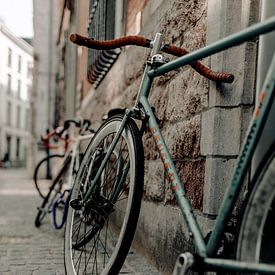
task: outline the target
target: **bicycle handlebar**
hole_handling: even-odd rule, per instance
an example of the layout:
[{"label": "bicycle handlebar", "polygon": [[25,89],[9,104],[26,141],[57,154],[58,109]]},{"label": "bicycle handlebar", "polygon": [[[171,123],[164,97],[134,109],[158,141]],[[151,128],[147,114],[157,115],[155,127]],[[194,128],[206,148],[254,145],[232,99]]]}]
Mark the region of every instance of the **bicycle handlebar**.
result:
[{"label": "bicycle handlebar", "polygon": [[64,137],[62,137],[62,135],[64,131],[63,128],[60,132],[60,127],[58,127],[46,133],[48,134],[45,136],[41,136],[41,140],[43,143],[46,149],[47,150],[52,149],[56,149],[59,147],[56,145],[50,144],[50,139],[56,136],[61,140],[64,141],[64,147],[65,151],[67,150],[69,142],[70,142],[69,136],[67,135]]},{"label": "bicycle handlebar", "polygon": [[74,33],[70,35],[70,41],[78,45],[83,46],[90,48],[99,50],[103,50],[114,49],[129,45],[134,45],[143,47],[150,48],[151,44],[151,40],[141,36],[127,36],[116,39],[103,41],[95,40],[92,38],[85,37],[76,33]]},{"label": "bicycle handlebar", "polygon": [[[85,37],[76,33],[70,34],[70,41],[80,46],[84,46],[90,48],[100,50],[105,50],[118,48],[129,45],[134,45],[149,48],[151,48],[152,42],[151,40],[141,36],[127,36],[116,39],[103,41],[95,40],[92,38]],[[234,80],[234,75],[229,73],[217,72],[212,70],[199,61],[196,61],[190,64],[190,66],[203,76],[211,80],[228,83],[232,83]],[[190,52],[184,48],[182,48],[172,45],[164,44],[161,50],[166,53],[171,54],[178,57],[185,55]]]},{"label": "bicycle handlebar", "polygon": [[[228,83],[232,83],[234,80],[234,75],[229,73],[220,72],[216,72],[212,70],[201,62],[200,61],[196,61],[192,63],[189,65],[199,73],[210,80]],[[177,46],[165,44],[162,50],[162,51],[166,53],[171,54],[175,56],[180,57],[189,53],[189,51],[184,48],[177,47]]]},{"label": "bicycle handlebar", "polygon": [[95,132],[91,127],[90,128],[91,124],[90,120],[81,118],[73,118],[75,119],[71,119],[65,120],[63,130],[62,129],[61,134],[62,136],[63,132],[69,128],[71,123],[75,124],[76,127],[79,128],[79,133],[82,134],[86,131],[89,131],[93,133]]}]

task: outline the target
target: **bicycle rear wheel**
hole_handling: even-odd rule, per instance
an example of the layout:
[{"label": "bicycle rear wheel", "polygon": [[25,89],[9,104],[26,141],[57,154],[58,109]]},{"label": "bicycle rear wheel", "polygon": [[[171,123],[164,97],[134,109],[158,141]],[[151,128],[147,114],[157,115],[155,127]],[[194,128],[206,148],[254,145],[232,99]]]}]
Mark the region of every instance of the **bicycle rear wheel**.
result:
[{"label": "bicycle rear wheel", "polygon": [[[44,199],[41,205],[38,209],[38,212],[35,219],[35,226],[39,228],[47,214],[51,213],[52,209],[52,207],[58,196],[63,192],[66,187],[65,183],[67,186],[68,182],[71,158],[69,155],[65,160],[63,165],[54,179],[51,186],[50,187],[47,194]],[[60,209],[56,211],[62,211],[62,213],[64,209]]]},{"label": "bicycle rear wheel", "polygon": [[36,166],[34,173],[33,179],[35,184],[35,186],[40,196],[44,199],[47,195],[49,191],[49,189],[52,184],[52,180],[55,176],[54,170],[53,167],[57,165],[61,160],[65,156],[63,155],[56,154],[48,156],[47,156],[40,161]]},{"label": "bicycle rear wheel", "polygon": [[142,141],[138,128],[132,119],[129,120],[114,150],[110,156],[98,181],[93,187],[93,192],[90,198],[85,204],[80,204],[103,159],[106,155],[107,149],[113,140],[122,120],[122,116],[115,116],[108,119],[100,128],[95,135],[88,147],[78,173],[73,187],[71,204],[79,202],[79,206],[70,207],[68,213],[65,232],[64,252],[65,256],[65,265],[67,274],[117,274],[121,268],[130,248],[136,227],[139,214],[143,189],[144,161]]},{"label": "bicycle rear wheel", "polygon": [[275,265],[275,236],[274,232],[275,224],[275,143],[273,143],[256,173],[252,184],[253,188],[247,200],[242,220],[241,228],[238,239],[237,258],[245,261],[265,263]]}]

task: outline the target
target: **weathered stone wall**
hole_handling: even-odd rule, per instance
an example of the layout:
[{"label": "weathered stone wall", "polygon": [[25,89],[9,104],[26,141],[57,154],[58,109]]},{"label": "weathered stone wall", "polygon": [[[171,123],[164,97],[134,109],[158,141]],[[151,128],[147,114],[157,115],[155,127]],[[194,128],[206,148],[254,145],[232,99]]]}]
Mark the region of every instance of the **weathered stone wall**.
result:
[{"label": "weathered stone wall", "polygon": [[[156,108],[157,117],[161,120],[161,129],[178,167],[185,171],[183,176],[189,185],[197,188],[187,188],[197,209],[202,209],[202,190],[204,170],[204,161],[201,157],[199,145],[200,139],[200,113],[208,105],[208,81],[190,68],[187,67],[155,80],[149,102]],[[134,102],[138,90],[145,61],[149,53],[146,49],[131,47],[123,51],[123,52],[98,89],[95,91],[91,108],[93,120],[100,120],[101,116],[111,108],[131,106]],[[186,47],[192,50],[201,47],[205,44],[206,27],[205,23],[207,7],[207,1],[202,1],[198,4],[194,4],[194,0],[188,1],[167,1],[157,10],[158,16],[162,15],[156,25],[152,24],[143,31],[144,35],[151,36],[158,31],[163,33],[167,42]],[[173,197],[164,182],[164,174],[162,170],[159,178],[155,178],[145,181],[145,194],[144,198],[153,201],[162,201],[166,202],[173,201]],[[154,170],[159,166],[155,160],[159,159],[158,153],[153,151],[153,139],[147,133],[144,138],[146,165],[151,178],[155,176]],[[152,180],[161,186],[152,186]],[[160,189],[166,189],[164,193],[160,196]],[[146,11],[148,17],[145,21],[153,15]]]},{"label": "weathered stone wall", "polygon": [[[233,168],[247,122],[250,116],[254,99],[253,92],[254,86],[256,41],[203,61],[216,70],[232,71],[237,77],[233,85],[218,85],[205,79],[189,67],[185,67],[158,78],[154,82],[149,102],[156,108],[156,114],[160,121],[161,129],[188,195],[205,235],[210,230],[225,188],[229,180],[229,173]],[[153,37],[156,32],[162,32],[167,42],[194,50],[225,36],[242,28],[257,20],[258,1],[248,1],[230,0],[226,1],[210,0],[188,0],[160,1],[150,0],[146,5],[142,15],[142,35]],[[183,223],[173,195],[165,178],[163,167],[150,134],[146,133],[143,139],[145,150],[145,181],[143,203],[136,238],[146,248],[148,253],[161,269],[170,271],[178,254],[190,247],[189,236]],[[135,47],[127,47],[122,52],[112,68],[100,85],[93,93],[88,110],[92,120],[99,125],[102,117],[110,108],[128,107],[133,104],[137,94],[146,58],[149,54],[149,50]],[[247,86],[252,89],[248,92],[243,89]],[[225,28],[228,24],[231,28]]]},{"label": "weathered stone wall", "polygon": [[[198,211],[202,211],[203,199],[203,187],[205,164],[205,158],[201,156],[200,150],[201,120],[200,114],[208,105],[208,81],[189,67],[185,67],[155,80],[149,102],[156,108],[156,115],[161,121],[161,130],[173,157],[180,176],[185,184],[187,192],[192,204]],[[159,267],[165,269],[167,264],[163,259],[170,261],[169,270],[182,247],[188,245],[188,234],[184,237],[181,233],[185,230],[179,216],[179,212],[175,204],[174,196],[165,177],[163,167],[151,136],[148,132],[144,137],[145,155],[145,172],[144,200],[136,238],[152,252],[152,257],[158,261]],[[205,43],[206,33],[207,0],[197,1],[184,1],[163,1],[158,5],[150,0],[143,13],[143,24],[142,35],[153,37],[156,32],[162,32],[167,42],[193,50],[202,47]],[[102,117],[109,109],[119,107],[127,107],[133,104],[137,94],[145,61],[149,54],[150,50],[133,47],[129,47],[123,51],[109,73],[94,93],[89,108],[91,112],[91,119],[99,123]]]},{"label": "weathered stone wall", "polygon": [[[234,73],[235,79],[232,84],[218,84],[214,82],[210,82],[208,107],[202,112],[201,117],[202,124],[201,133],[201,152],[206,160],[204,185],[203,212],[204,216],[215,218],[218,212],[225,190],[231,179],[232,174],[240,149],[241,142],[244,138],[247,127],[254,107],[255,91],[255,83],[257,44],[257,40],[253,40],[210,57],[209,62],[213,70],[226,70]],[[208,0],[207,40],[207,44],[211,43],[247,27],[259,20],[260,0],[254,0],[244,1],[234,0],[226,1]]]}]

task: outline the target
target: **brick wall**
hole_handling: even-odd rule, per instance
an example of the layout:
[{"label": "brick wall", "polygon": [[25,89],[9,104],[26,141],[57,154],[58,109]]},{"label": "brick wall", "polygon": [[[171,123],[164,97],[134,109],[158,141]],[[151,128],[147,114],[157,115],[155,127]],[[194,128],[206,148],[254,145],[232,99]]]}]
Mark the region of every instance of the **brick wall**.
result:
[{"label": "brick wall", "polygon": [[[161,121],[160,126],[192,205],[205,234],[210,230],[225,188],[229,180],[229,171],[232,171],[249,117],[252,110],[254,98],[253,94],[254,86],[256,42],[251,42],[225,53],[209,58],[203,62],[215,69],[233,72],[237,76],[234,84],[218,85],[205,79],[189,67],[185,67],[158,78],[154,82],[149,102],[156,108],[156,115]],[[193,50],[238,30],[257,20],[259,1],[241,1],[235,0],[222,2],[217,0],[186,0],[164,1],[148,0],[143,2],[141,17],[141,34],[152,38],[156,32],[162,32],[167,43],[172,43]],[[150,135],[146,133],[143,139],[145,150],[145,181],[143,201],[136,240],[144,245],[146,251],[157,264],[160,269],[171,271],[176,257],[182,251],[190,248],[190,238],[182,221],[172,193],[167,182],[159,155],[155,151],[155,146]],[[144,62],[149,53],[147,49],[129,47],[124,49],[110,71],[97,89],[90,92],[92,96],[86,114],[91,117],[95,124],[99,125],[103,114],[112,108],[131,106],[134,102],[140,83]],[[247,86],[252,89],[248,92],[243,88]],[[130,6],[133,1],[128,1]]]}]

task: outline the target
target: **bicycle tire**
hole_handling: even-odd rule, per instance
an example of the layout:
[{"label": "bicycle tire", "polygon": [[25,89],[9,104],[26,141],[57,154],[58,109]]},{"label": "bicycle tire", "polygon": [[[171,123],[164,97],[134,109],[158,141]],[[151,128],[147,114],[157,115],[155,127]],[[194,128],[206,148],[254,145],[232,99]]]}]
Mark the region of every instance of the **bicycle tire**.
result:
[{"label": "bicycle tire", "polygon": [[[52,222],[55,229],[57,229],[57,230],[62,228],[66,221],[70,198],[71,193],[71,189],[65,189],[60,195],[55,197],[52,207]],[[62,213],[58,214],[60,212],[60,208],[61,208],[63,209]]]},{"label": "bicycle tire", "polygon": [[266,263],[275,265],[275,235],[271,232],[274,231],[275,219],[275,141],[273,143],[267,152],[255,174],[250,187],[249,194],[245,202],[237,244],[237,251],[236,255],[239,260],[254,262]]},{"label": "bicycle tire", "polygon": [[[45,170],[46,168],[47,162],[56,159],[61,158],[59,159],[64,158],[64,155],[56,154],[52,154],[54,155],[47,156],[45,157],[41,160],[39,162],[36,166],[34,172],[33,178],[35,186],[36,190],[37,188],[38,193],[42,199],[46,199],[45,198],[48,192],[48,190],[47,188],[43,188],[44,182],[46,179],[45,172],[41,170]],[[50,181],[50,186],[52,182],[53,181]]]},{"label": "bicycle tire", "polygon": [[63,178],[69,170],[70,166],[71,158],[69,155],[65,160],[64,163],[59,171],[57,175],[54,179],[50,188],[41,205],[38,209],[38,211],[35,220],[35,225],[36,227],[40,227],[43,221],[47,214],[51,213],[53,204],[55,201],[57,196],[61,193],[63,184],[64,184]]},{"label": "bicycle tire", "polygon": [[[144,156],[141,136],[138,128],[133,120],[129,119],[115,149],[116,153],[111,154],[98,183],[94,187],[94,191],[91,196],[88,206],[77,210],[69,207],[65,230],[64,253],[65,268],[67,274],[103,274],[118,274],[124,262],[130,248],[134,235],[139,215],[143,190],[144,166]],[[82,163],[75,179],[71,197],[71,205],[74,200],[84,195],[89,183],[93,178],[105,154],[104,147],[110,144],[124,116],[116,115],[106,120],[96,133],[93,139],[86,150]],[[128,196],[128,201],[123,204],[121,197],[111,203],[111,198],[114,194],[114,188],[124,173],[120,171],[121,159],[123,160],[123,172],[128,162],[127,158],[129,152],[130,167],[128,175],[121,190],[121,194]],[[111,240],[106,238],[111,236],[107,234],[108,230],[113,234]],[[108,214],[108,205],[114,208]],[[103,222],[101,229],[98,228],[99,224]],[[122,213],[126,215],[122,219],[120,216]],[[113,233],[115,227],[119,232]],[[90,172],[88,178],[86,171]],[[119,237],[115,241],[115,235]],[[123,205],[123,211],[121,207],[121,202]],[[111,226],[111,221],[115,221],[112,225]],[[90,251],[92,247],[96,248]]]}]

